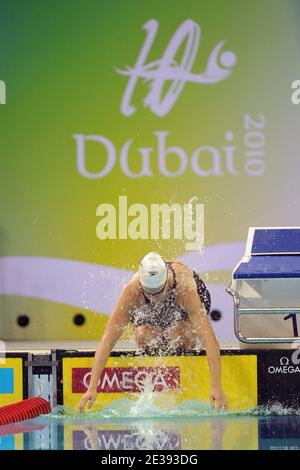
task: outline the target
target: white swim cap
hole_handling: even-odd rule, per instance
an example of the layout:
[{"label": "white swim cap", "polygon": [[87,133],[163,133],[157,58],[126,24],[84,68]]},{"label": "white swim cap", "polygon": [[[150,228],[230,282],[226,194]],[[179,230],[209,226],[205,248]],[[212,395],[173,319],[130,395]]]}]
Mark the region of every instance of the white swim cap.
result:
[{"label": "white swim cap", "polygon": [[150,252],[141,260],[139,268],[139,277],[143,288],[151,290],[151,292],[155,293],[155,290],[159,290],[166,282],[168,273],[168,269],[166,264],[164,260],[158,253],[154,252]]}]

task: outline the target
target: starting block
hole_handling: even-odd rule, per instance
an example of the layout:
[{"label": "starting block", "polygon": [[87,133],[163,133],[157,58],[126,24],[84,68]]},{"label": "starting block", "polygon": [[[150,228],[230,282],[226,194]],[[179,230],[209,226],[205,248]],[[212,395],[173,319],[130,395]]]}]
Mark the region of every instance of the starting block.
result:
[{"label": "starting block", "polygon": [[234,306],[234,327],[237,338],[244,343],[291,343],[300,344],[299,329],[298,325],[300,310],[300,227],[249,227],[245,255],[233,271],[231,283],[226,290],[233,298]]}]

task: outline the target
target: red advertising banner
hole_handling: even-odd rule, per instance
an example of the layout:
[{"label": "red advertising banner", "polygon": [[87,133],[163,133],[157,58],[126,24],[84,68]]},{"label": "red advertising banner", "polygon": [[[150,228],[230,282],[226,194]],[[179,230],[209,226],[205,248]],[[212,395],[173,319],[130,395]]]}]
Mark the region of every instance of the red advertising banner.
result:
[{"label": "red advertising banner", "polygon": [[[127,392],[136,393],[143,392],[147,387],[151,387],[152,391],[157,392],[161,392],[167,390],[179,388],[180,384],[180,367],[116,367],[114,368],[104,368],[99,381],[97,391],[104,393],[122,393]],[[72,368],[72,393],[82,393],[86,392],[90,381],[91,373],[91,368]]]}]

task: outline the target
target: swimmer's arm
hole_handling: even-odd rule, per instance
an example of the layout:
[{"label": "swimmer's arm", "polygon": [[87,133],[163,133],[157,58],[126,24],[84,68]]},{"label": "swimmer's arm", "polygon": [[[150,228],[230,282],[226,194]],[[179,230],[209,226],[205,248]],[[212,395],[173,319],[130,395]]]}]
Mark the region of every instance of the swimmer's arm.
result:
[{"label": "swimmer's arm", "polygon": [[213,329],[211,325],[207,314],[199,298],[197,291],[194,287],[192,287],[180,295],[180,303],[188,315],[189,319],[193,325],[193,329],[196,335],[201,341],[206,350],[206,351],[210,373],[211,396],[212,404],[218,406],[216,407],[226,406],[226,398],[222,390],[221,381],[221,369],[220,348]]},{"label": "swimmer's arm", "polygon": [[96,399],[98,382],[103,369],[114,346],[129,322],[130,318],[130,313],[132,306],[131,289],[125,286],[122,290],[118,300],[114,308],[104,332],[103,336],[96,350],[95,356],[94,358],[90,383],[87,391],[80,400],[79,409],[80,413],[84,412],[84,407],[88,401],[88,408],[91,408]]},{"label": "swimmer's arm", "polygon": [[183,295],[180,303],[186,312],[193,326],[193,330],[202,343],[206,350],[211,374],[211,386],[219,386],[221,381],[220,353],[220,349],[206,312],[199,299],[197,292],[191,289],[187,294]]},{"label": "swimmer's arm", "polygon": [[89,389],[97,389],[97,385],[102,371],[115,344],[120,337],[130,320],[130,295],[127,288],[125,286],[122,290],[118,300],[114,308],[104,332],[103,336],[96,350],[93,366]]}]

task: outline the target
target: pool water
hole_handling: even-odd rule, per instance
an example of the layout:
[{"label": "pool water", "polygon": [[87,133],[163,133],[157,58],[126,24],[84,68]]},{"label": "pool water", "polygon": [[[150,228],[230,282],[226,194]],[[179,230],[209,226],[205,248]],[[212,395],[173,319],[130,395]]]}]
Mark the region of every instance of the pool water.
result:
[{"label": "pool water", "polygon": [[183,403],[178,407],[164,411],[155,409],[149,405],[129,407],[129,402],[123,399],[97,412],[89,412],[83,415],[77,415],[73,410],[56,407],[50,415],[45,415],[34,419],[0,427],[0,450],[26,449],[31,450],[140,450],[267,450],[300,450],[300,410],[291,410],[278,407],[266,408],[258,407],[247,412],[217,411],[210,409],[205,403],[196,401]]}]

